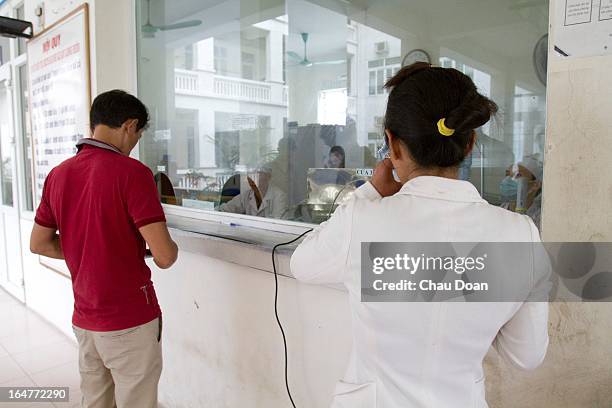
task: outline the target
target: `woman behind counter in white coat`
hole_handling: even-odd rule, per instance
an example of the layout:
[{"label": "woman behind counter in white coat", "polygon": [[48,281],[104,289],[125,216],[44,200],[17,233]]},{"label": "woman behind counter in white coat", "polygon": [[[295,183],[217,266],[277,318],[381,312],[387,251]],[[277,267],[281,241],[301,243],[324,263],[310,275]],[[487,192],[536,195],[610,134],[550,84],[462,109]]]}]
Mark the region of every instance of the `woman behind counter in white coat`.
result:
[{"label": "woman behind counter in white coat", "polygon": [[[422,62],[401,69],[386,85],[390,92],[385,120],[386,135],[391,157],[377,166],[372,181],[359,188],[352,199],[336,210],[332,217],[309,234],[291,257],[291,271],[298,280],[313,283],[344,283],[348,290],[352,317],[352,351],[344,379],[337,384],[332,408],[402,408],[421,407],[444,408],[487,407],[482,362],[492,344],[506,360],[523,369],[534,369],[543,361],[548,343],[548,304],[541,303],[362,303],[360,288],[360,242],[453,242],[540,241],[539,233],[529,218],[488,204],[470,182],[457,180],[458,166],[475,144],[475,129],[486,123],[497,110],[495,103],[478,93],[471,79],[457,70],[433,67]],[[394,182],[392,168],[396,170],[400,183]]]}]

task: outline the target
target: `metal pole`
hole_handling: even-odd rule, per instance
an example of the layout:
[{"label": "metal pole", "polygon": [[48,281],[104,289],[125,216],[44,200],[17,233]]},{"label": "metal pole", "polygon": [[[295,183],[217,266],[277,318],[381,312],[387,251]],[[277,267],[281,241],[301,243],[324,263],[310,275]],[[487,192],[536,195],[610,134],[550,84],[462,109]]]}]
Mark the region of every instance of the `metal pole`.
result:
[{"label": "metal pole", "polygon": [[485,198],[484,197],[484,159],[485,153],[484,155],[485,146],[481,143],[479,148],[480,154],[480,187],[481,197]]}]

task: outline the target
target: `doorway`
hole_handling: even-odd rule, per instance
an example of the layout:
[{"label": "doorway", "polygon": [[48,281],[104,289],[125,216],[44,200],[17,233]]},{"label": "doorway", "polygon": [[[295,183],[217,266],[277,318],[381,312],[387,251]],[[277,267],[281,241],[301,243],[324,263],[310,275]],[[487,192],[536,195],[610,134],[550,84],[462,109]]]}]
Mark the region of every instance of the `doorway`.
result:
[{"label": "doorway", "polygon": [[20,300],[24,300],[24,280],[21,253],[21,241],[18,186],[17,177],[17,159],[16,140],[13,123],[12,96],[9,66],[5,65],[0,71],[0,285]]}]

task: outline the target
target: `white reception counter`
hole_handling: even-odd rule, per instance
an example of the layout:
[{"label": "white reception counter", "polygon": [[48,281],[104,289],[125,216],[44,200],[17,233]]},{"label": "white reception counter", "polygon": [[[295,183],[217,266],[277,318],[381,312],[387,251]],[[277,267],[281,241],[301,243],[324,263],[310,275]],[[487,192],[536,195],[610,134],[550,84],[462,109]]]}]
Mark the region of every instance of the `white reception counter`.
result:
[{"label": "white reception counter", "polygon": [[[229,226],[168,216],[171,233],[180,248],[179,260],[171,270],[159,270],[150,262],[154,281],[164,318],[164,369],[160,386],[160,402],[167,407],[201,407],[205,406],[252,407],[288,407],[290,403],[285,391],[283,341],[274,316],[274,277],[272,273],[271,252],[273,244],[290,240],[296,235]],[[350,316],[346,294],[342,289],[301,284],[290,277],[289,262],[291,246],[277,251],[277,270],[279,274],[279,314],[287,336],[289,356],[289,381],[297,407],[321,408],[329,406],[336,381],[343,375],[350,348]]]}]

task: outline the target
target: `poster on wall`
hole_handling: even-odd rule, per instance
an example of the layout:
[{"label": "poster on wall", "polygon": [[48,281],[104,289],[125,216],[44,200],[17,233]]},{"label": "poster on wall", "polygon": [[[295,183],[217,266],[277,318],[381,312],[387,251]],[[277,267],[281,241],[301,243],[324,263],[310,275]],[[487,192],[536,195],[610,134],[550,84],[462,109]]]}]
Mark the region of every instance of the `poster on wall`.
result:
[{"label": "poster on wall", "polygon": [[76,153],[75,143],[81,138],[89,135],[89,110],[91,101],[90,90],[88,24],[88,11],[86,3],[50,27],[38,34],[27,43],[28,78],[29,84],[34,157],[34,184],[36,203],[40,200],[45,179],[52,168]]},{"label": "poster on wall", "polygon": [[559,0],[554,3],[554,24],[553,31],[554,35],[553,54],[556,58],[570,58],[605,55],[612,54],[612,0]]},{"label": "poster on wall", "polygon": [[[89,135],[89,110],[91,103],[89,49],[88,4],[79,7],[31,39],[27,44],[28,82],[32,131],[33,165],[33,184],[36,207],[40,201],[45,179],[53,168],[76,153],[75,145],[78,140]],[[63,274],[67,273],[66,263],[41,257],[41,263]]]}]

